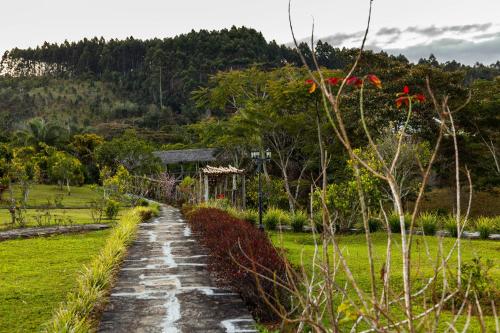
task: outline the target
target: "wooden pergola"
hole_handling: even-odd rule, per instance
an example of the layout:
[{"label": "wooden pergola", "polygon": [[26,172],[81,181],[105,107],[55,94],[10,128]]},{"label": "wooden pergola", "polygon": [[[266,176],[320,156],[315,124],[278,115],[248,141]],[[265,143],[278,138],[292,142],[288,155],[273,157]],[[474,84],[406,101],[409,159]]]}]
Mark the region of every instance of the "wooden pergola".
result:
[{"label": "wooden pergola", "polygon": [[[239,203],[240,208],[244,209],[246,200],[245,179],[245,174],[243,169],[238,169],[230,165],[226,167],[216,167],[208,165],[201,169],[204,181],[204,200],[208,201],[211,193],[210,189],[212,188],[213,197],[217,198],[222,195],[230,197],[232,204],[235,205],[238,203],[238,181],[241,185],[241,195]],[[232,184],[229,184],[230,180]]]}]

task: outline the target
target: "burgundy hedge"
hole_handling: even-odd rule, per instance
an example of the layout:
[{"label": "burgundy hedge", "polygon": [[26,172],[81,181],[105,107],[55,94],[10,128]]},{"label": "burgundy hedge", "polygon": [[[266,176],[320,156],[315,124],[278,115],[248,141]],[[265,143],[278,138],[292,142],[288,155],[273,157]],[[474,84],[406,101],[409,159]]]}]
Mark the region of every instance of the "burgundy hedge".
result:
[{"label": "burgundy hedge", "polygon": [[247,222],[235,218],[223,211],[212,208],[203,208],[185,213],[194,234],[199,238],[201,242],[209,251],[209,270],[215,274],[220,284],[229,287],[239,293],[247,304],[255,317],[264,322],[274,321],[278,319],[276,315],[265,302],[261,291],[272,297],[268,298],[276,305],[277,301],[281,305],[286,307],[288,300],[286,292],[271,281],[260,278],[261,292],[259,292],[255,274],[244,268],[256,267],[257,272],[273,279],[276,277],[286,281],[286,263],[269,240],[266,234]]}]

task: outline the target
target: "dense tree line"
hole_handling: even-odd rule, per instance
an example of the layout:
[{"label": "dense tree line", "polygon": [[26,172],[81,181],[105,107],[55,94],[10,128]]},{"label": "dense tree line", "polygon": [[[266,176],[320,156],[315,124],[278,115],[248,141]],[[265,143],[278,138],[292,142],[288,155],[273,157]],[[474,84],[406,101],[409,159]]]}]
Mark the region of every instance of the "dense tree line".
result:
[{"label": "dense tree line", "polygon": [[125,90],[128,94],[132,93],[136,102],[147,103],[153,102],[160,106],[170,106],[175,110],[180,110],[187,100],[191,91],[208,80],[208,76],[218,71],[241,68],[257,63],[270,67],[280,66],[284,60],[294,62],[298,60],[292,50],[272,42],[268,43],[261,34],[252,29],[234,27],[228,30],[192,32],[172,38],[144,40],[138,40],[131,37],[124,40],[111,39],[107,41],[102,38],[84,39],[78,42],[48,43],[34,49],[13,49],[5,54],[2,61],[3,70],[16,75],[47,74],[68,77],[90,77],[114,82],[121,91]]}]

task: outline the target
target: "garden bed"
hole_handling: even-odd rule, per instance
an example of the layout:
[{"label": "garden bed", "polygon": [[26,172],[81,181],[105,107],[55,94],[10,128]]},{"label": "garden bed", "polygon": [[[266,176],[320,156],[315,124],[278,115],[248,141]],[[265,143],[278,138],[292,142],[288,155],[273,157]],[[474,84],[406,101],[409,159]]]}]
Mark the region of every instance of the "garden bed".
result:
[{"label": "garden bed", "polygon": [[[239,293],[256,319],[265,322],[276,321],[277,317],[264,300],[263,295],[275,297],[279,300],[280,304],[286,305],[288,301],[287,294],[272,281],[276,279],[286,279],[286,262],[269,240],[266,234],[247,222],[233,217],[221,210],[213,208],[199,208],[185,214],[190,225],[193,233],[208,250],[209,255],[208,268],[216,277],[220,286],[229,287]],[[257,282],[255,273],[250,271],[254,269],[256,273],[270,279],[260,278]],[[276,301],[271,298],[270,302],[276,305]]]}]

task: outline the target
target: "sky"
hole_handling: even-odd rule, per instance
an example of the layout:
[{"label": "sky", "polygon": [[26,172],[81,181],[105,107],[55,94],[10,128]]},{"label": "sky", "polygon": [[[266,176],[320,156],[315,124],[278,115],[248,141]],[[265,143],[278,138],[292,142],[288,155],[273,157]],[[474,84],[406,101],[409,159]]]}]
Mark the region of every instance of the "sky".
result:
[{"label": "sky", "polygon": [[[3,0],[0,4],[0,52],[16,47],[34,47],[46,41],[53,42],[73,41],[87,37],[124,38],[130,36],[137,38],[170,37],[193,30],[229,28],[234,25],[251,27],[262,32],[266,39],[288,44],[292,40],[288,20],[288,0],[111,0]],[[454,59],[471,65],[477,61],[488,64],[500,60],[500,0],[374,0],[371,30],[367,42],[368,47],[375,50],[384,50],[395,54],[404,53],[410,60],[415,61],[433,52],[440,62]],[[292,0],[292,16],[295,33],[298,38],[304,38],[310,35],[313,18],[315,23],[315,35],[319,38],[330,41],[334,46],[358,46],[361,32],[365,27],[369,0]]]}]

